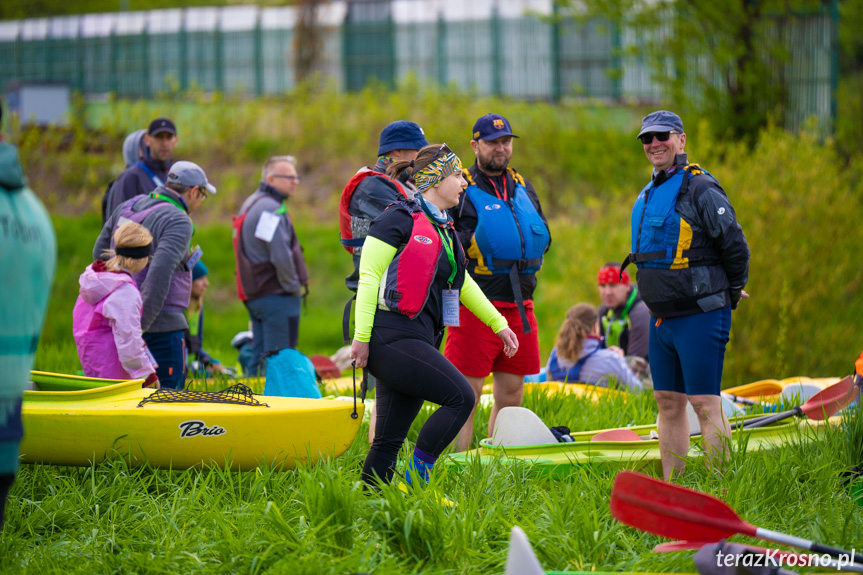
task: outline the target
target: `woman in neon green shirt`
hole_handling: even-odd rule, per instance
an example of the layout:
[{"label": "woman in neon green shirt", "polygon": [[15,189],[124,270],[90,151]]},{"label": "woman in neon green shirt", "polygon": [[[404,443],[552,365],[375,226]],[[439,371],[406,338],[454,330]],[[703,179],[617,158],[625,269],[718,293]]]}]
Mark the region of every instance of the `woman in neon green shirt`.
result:
[{"label": "woman in neon green shirt", "polygon": [[430,470],[442,452],[456,436],[473,409],[476,396],[467,381],[439,351],[440,338],[446,325],[458,325],[458,309],[461,302],[497,333],[508,356],[517,352],[518,340],[505,321],[465,271],[466,256],[455,236],[452,221],[446,210],[456,206],[465,185],[459,159],[444,145],[436,144],[422,148],[414,161],[395,162],[388,168],[388,175],[416,188],[413,202],[399,202],[388,207],[372,224],[362,252],[351,357],[358,367],[366,367],[377,378],[375,436],[363,468],[363,480],[369,484],[391,481],[399,449],[425,400],[440,405],[420,431],[406,478],[427,481]]}]

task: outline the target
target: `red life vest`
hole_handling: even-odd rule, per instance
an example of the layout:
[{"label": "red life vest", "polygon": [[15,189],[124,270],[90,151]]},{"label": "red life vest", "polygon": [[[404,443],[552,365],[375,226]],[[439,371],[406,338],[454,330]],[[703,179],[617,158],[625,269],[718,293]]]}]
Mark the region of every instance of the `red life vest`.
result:
[{"label": "red life vest", "polygon": [[[443,246],[441,238],[437,230],[421,210],[415,210],[401,202],[395,205],[408,209],[414,222],[408,241],[391,262],[381,279],[378,296],[379,308],[403,314],[413,319],[422,311],[425,306],[437,269],[439,259]],[[456,263],[461,262],[461,266],[453,281],[453,288],[460,289],[464,281],[464,268],[466,257],[459,241],[455,238],[453,244],[456,254]]]},{"label": "red life vest", "polygon": [[[406,200],[410,200],[408,193],[400,182],[390,179],[385,175],[375,171],[368,167],[362,167],[349,181],[346,185],[342,193],[339,204],[339,218],[340,240],[344,248],[352,254],[354,254],[354,249],[362,246],[366,236],[360,237],[354,237],[352,222],[352,217],[349,210],[352,197],[358,186],[365,178],[372,176],[384,178],[389,182],[393,183],[399,192],[403,195]],[[368,219],[373,219],[378,214],[370,215]]]}]

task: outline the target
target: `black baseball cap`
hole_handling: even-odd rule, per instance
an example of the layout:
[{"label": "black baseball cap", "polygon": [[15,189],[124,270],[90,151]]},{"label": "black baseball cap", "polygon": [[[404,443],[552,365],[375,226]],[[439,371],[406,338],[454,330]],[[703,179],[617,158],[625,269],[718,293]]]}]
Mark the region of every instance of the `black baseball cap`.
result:
[{"label": "black baseball cap", "polygon": [[147,134],[153,136],[163,132],[167,132],[173,135],[177,135],[177,131],[174,123],[169,118],[160,117],[153,120],[148,127]]}]

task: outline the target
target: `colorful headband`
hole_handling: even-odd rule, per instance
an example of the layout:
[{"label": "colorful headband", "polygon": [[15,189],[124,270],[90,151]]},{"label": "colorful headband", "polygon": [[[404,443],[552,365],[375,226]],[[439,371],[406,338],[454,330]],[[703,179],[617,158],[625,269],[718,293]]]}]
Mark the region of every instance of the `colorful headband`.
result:
[{"label": "colorful headband", "polygon": [[149,256],[151,252],[151,244],[147,244],[142,246],[126,247],[116,247],[115,252],[117,255],[133,259],[141,259]]},{"label": "colorful headband", "polygon": [[624,270],[621,275],[619,269],[613,266],[605,266],[598,271],[598,285],[607,284],[622,284],[628,286],[631,284],[631,278],[627,271]]},{"label": "colorful headband", "polygon": [[431,163],[414,174],[413,179],[418,190],[422,193],[426,191],[440,181],[453,174],[462,170],[462,165],[460,160],[454,153],[450,152],[448,154],[437,158]]}]

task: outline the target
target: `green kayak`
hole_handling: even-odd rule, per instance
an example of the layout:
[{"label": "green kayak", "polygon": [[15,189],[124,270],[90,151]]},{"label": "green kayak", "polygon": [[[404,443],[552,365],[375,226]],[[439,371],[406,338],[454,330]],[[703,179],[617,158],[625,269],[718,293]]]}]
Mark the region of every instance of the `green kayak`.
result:
[{"label": "green kayak", "polygon": [[82,376],[36,371],[31,371],[30,380],[34,385],[34,389],[41,391],[79,391],[83,390],[109,386],[124,382],[127,380],[105,379],[93,378]]},{"label": "green kayak", "polygon": [[[647,439],[640,441],[590,441],[593,436],[605,430],[593,430],[570,433],[575,442],[531,445],[507,446],[494,445],[489,438],[481,440],[479,448],[450,455],[441,461],[446,465],[464,466],[478,460],[483,464],[495,461],[505,464],[527,464],[537,473],[554,477],[564,477],[570,474],[575,467],[583,466],[612,471],[629,469],[661,474],[661,463],[658,439]],[[740,429],[732,432],[732,444],[749,452],[775,449],[793,440],[809,437],[827,425],[839,422],[835,416],[832,420],[820,421],[792,419],[755,429]],[[626,428],[644,437],[656,430],[656,423]],[[693,436],[688,458],[702,456],[700,436]],[[745,418],[753,418],[759,415],[750,415]]]}]

